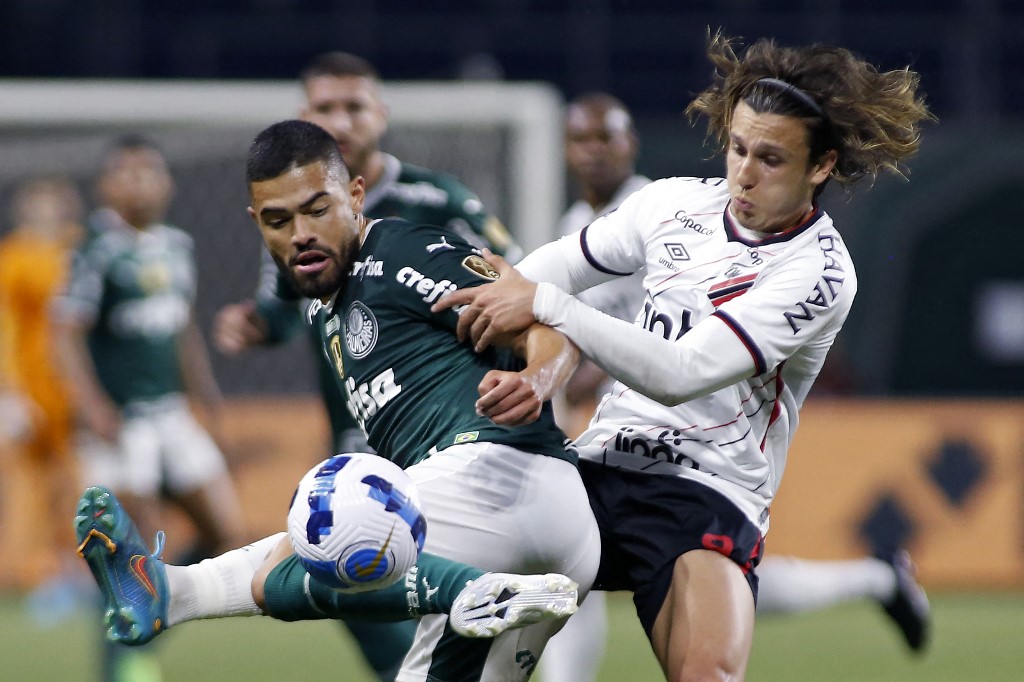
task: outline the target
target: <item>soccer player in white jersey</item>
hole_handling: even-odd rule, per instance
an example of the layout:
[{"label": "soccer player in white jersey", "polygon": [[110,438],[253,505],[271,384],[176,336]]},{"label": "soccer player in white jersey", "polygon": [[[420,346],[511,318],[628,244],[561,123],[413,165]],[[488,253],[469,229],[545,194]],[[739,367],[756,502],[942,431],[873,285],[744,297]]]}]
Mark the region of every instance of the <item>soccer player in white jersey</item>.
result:
[{"label": "soccer player in white jersey", "polygon": [[[849,560],[813,560],[768,553],[758,567],[759,589],[757,615],[798,613],[865,598],[877,601],[887,611],[912,651],[923,649],[929,616],[928,601],[915,581],[908,555],[903,551],[881,558],[866,556]],[[579,196],[559,220],[558,233],[563,236],[576,233],[603,215],[616,209],[631,194],[652,181],[635,170],[640,140],[629,109],[621,100],[605,92],[590,92],[571,99],[565,111],[565,156],[567,169]],[[603,591],[593,591],[566,625],[548,644],[538,667],[545,682],[592,682],[597,679],[606,643],[606,605]],[[601,396],[613,387],[606,373],[592,361],[584,360],[571,378],[555,411],[560,425],[572,438],[584,431]],[[579,293],[576,297],[587,305],[619,319],[632,321],[644,300],[644,267],[629,277],[616,278]]]},{"label": "soccer player in white jersey", "polygon": [[[459,331],[483,350],[496,335],[539,321],[559,329],[619,382],[601,403],[590,428],[577,439],[582,471],[602,535],[602,562],[595,589],[632,589],[638,614],[668,680],[743,679],[751,648],[757,587],[756,567],[762,556],[770,506],[782,475],[801,405],[849,311],[858,284],[842,237],[817,200],[829,179],[845,185],[898,165],[919,148],[921,122],[931,116],[917,89],[919,76],[908,69],[882,72],[844,49],[824,46],[784,48],[764,38],[737,54],[731,40],[717,34],[709,40],[708,55],[714,66],[714,83],[690,102],[689,115],[704,115],[726,158],[726,178],[673,178],[654,182],[627,198],[619,208],[579,233],[540,248],[515,269],[495,257],[488,258],[502,278],[481,288],[453,292],[436,307],[463,305]],[[644,305],[632,326],[577,302],[571,294],[646,266]],[[482,398],[477,408],[488,415],[492,405]]]}]

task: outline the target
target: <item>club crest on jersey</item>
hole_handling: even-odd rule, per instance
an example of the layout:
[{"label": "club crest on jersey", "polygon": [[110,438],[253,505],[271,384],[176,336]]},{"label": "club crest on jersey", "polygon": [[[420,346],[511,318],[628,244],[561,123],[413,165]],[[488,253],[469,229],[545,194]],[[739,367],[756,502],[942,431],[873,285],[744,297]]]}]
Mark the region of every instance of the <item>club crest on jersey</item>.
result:
[{"label": "club crest on jersey", "polygon": [[349,308],[345,316],[345,341],[347,349],[353,358],[360,359],[369,354],[376,344],[378,333],[378,326],[375,317],[368,307],[356,300]]},{"label": "club crest on jersey", "polygon": [[484,279],[493,281],[498,279],[500,276],[498,272],[488,264],[482,256],[476,254],[472,254],[463,259],[462,266],[471,272]]}]

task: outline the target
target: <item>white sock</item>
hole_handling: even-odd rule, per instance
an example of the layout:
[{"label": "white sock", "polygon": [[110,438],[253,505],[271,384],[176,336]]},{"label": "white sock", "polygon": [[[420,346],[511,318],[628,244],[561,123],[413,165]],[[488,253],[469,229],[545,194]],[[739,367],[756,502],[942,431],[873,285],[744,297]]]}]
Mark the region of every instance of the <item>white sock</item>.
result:
[{"label": "white sock", "polygon": [[256,571],[273,548],[286,533],[282,532],[260,540],[244,547],[232,550],[213,558],[204,560],[196,564],[181,566],[165,565],[170,597],[167,616],[167,627],[189,620],[224,617],[261,615],[262,611],[254,602],[251,591],[251,583]]},{"label": "white sock", "polygon": [[764,559],[757,569],[759,579],[758,614],[815,610],[862,598],[871,598],[882,602],[892,597],[896,587],[895,574],[890,565],[882,560],[872,558],[844,561],[814,561],[785,556],[772,556]]}]

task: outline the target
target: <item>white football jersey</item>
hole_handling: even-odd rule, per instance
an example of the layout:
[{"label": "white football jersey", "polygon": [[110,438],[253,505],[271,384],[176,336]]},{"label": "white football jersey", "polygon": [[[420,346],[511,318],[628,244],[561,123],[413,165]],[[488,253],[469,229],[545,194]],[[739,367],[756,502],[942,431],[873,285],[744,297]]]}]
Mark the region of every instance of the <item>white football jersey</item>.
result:
[{"label": "white football jersey", "polygon": [[[586,304],[620,319],[632,320],[643,298],[642,282],[644,273],[642,269],[629,277],[617,278],[582,291],[577,297]],[[614,210],[632,193],[650,183],[650,179],[645,176],[636,174],[627,179],[606,206],[595,209],[583,199],[574,202],[560,220],[558,229],[561,235],[568,235],[577,232],[608,212]]]},{"label": "white football jersey", "polygon": [[[856,291],[856,277],[850,256],[830,217],[818,209],[797,227],[767,237],[741,227],[727,212],[729,197],[726,181],[720,178],[670,178],[653,183],[631,195],[617,210],[591,224],[576,237],[563,238],[517,266],[532,280],[558,282],[570,292],[611,276],[629,274],[645,266],[645,300],[632,329],[580,306],[550,285],[540,285],[534,307],[539,319],[562,330],[611,375],[629,381],[638,391],[618,382],[601,403],[588,430],[575,441],[582,457],[645,472],[684,476],[711,486],[731,499],[766,533],[769,508],[780,481],[802,403],[848,313]],[[551,255],[558,250],[563,269],[552,267]],[[647,390],[662,402],[647,397],[638,390]],[[678,393],[663,388],[678,384]]]}]

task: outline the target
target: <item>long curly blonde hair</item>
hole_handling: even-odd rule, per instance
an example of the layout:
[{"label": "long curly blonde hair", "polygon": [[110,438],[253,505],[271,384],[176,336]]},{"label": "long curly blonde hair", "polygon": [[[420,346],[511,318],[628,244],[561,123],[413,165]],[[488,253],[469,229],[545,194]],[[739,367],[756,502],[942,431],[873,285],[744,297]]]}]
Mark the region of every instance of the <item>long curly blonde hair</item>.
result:
[{"label": "long curly blonde hair", "polygon": [[[757,112],[800,117],[808,126],[811,163],[830,150],[837,150],[838,159],[830,177],[845,187],[866,176],[875,177],[884,169],[904,176],[903,161],[919,149],[922,121],[935,120],[918,91],[920,76],[908,67],[883,73],[845,48],[817,45],[795,48],[777,46],[771,38],[758,40],[738,55],[735,46],[739,39],[709,33],[707,55],[714,66],[713,83],[688,105],[685,112],[693,122],[701,115],[708,118],[708,135],[717,139],[720,150],[726,149],[732,117],[738,102],[743,101]],[[801,91],[795,93],[776,81],[781,81]]]}]

